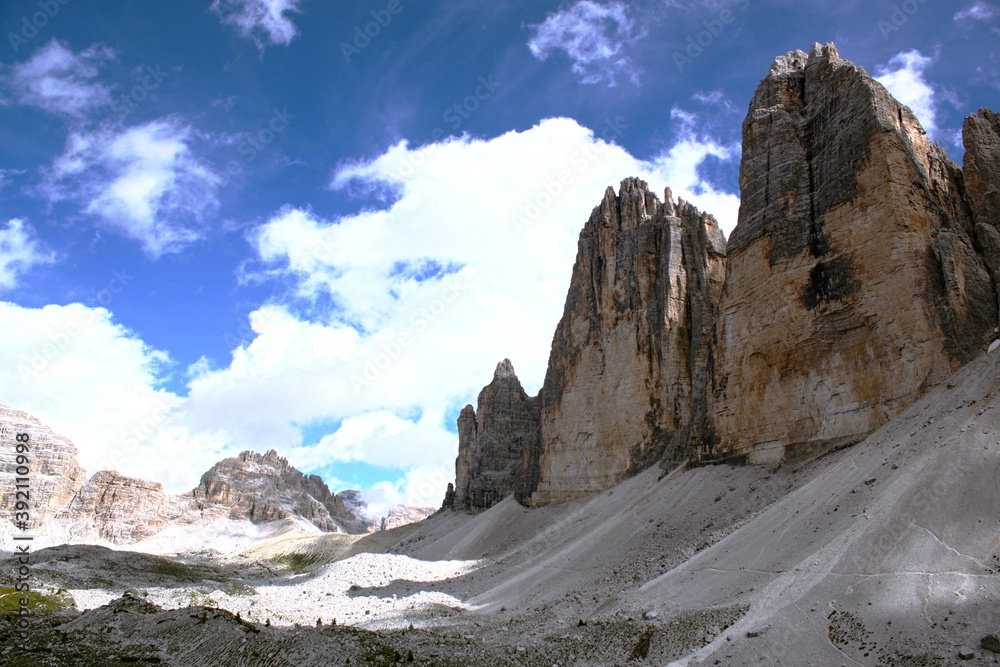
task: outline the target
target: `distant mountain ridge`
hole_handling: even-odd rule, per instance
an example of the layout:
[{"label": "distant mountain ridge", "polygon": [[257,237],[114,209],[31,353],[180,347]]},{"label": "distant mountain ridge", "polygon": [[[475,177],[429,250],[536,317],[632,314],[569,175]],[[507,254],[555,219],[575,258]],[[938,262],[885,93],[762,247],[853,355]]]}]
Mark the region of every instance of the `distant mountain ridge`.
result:
[{"label": "distant mountain ridge", "polygon": [[[328,532],[362,534],[382,528],[383,518],[387,529],[427,517],[434,508],[392,507],[387,517],[368,517],[368,507],[356,490],[334,495],[318,475],[304,475],[273,449],[263,454],[250,451],[220,461],[202,475],[199,485],[189,493],[167,494],[160,483],[126,476],[114,471],[99,471],[88,479],[77,461],[77,449],[69,439],[57,434],[29,414],[0,405],[0,427],[11,433],[29,432],[32,445],[32,530],[46,528],[64,540],[77,542],[102,541],[126,545],[150,538],[170,527],[187,527],[245,523],[263,526],[280,523]],[[13,448],[4,448],[0,455],[0,482],[13,489],[16,468]],[[4,494],[0,509],[13,512],[13,494]],[[10,532],[0,535],[0,543],[9,542]]]}]

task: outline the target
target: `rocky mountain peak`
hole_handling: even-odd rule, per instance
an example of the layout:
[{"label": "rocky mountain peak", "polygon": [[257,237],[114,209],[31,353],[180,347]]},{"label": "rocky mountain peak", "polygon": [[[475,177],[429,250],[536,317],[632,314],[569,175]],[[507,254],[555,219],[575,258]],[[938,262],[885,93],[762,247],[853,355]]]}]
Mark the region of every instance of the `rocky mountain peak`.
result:
[{"label": "rocky mountain peak", "polygon": [[505,358],[504,360],[498,363],[494,375],[494,380],[507,379],[511,379],[518,380],[512,364],[510,360]]},{"label": "rocky mountain peak", "polygon": [[726,244],[715,220],[684,201],[675,202],[668,189],[662,202],[640,178],[622,180],[617,196],[610,189],[583,228],[562,319],[557,327],[541,396],[541,434],[539,451],[530,455],[526,463],[530,494],[526,494],[527,503],[560,502],[608,487],[667,456],[683,457],[690,448],[702,446],[711,370],[707,352],[716,315],[715,308],[724,273]]},{"label": "rocky mountain peak", "polygon": [[291,465],[273,449],[264,454],[248,451],[242,452],[239,456],[222,460],[203,475],[200,484],[190,493],[199,509],[205,511],[219,505],[228,508],[230,519],[239,520],[247,519],[255,523],[263,523],[295,516],[305,518],[323,531],[357,533],[366,532],[365,522],[346,506],[342,499],[332,493],[320,477],[314,475],[306,476]]},{"label": "rocky mountain peak", "polygon": [[488,508],[512,493],[522,494],[527,487],[527,468],[525,462],[538,448],[539,430],[538,399],[528,397],[516,375],[509,359],[504,359],[498,365],[492,382],[481,391],[478,398],[478,412],[471,404],[465,407],[458,418],[459,454],[456,460],[456,480],[454,493],[450,498],[451,507],[476,510]]},{"label": "rocky mountain peak", "polygon": [[361,492],[354,490],[345,490],[336,495],[343,500],[345,505],[363,521],[368,531],[390,530],[397,527],[423,520],[438,510],[433,507],[420,507],[397,504],[388,507],[384,514],[380,516],[374,514],[370,506],[363,498]]},{"label": "rocky mountain peak", "polygon": [[[273,449],[263,454],[249,450],[219,462],[203,475],[197,488],[181,495],[167,493],[161,483],[127,476],[112,470],[99,471],[88,479],[76,460],[77,450],[70,440],[54,433],[38,419],[22,411],[0,405],[0,433],[5,441],[24,431],[30,435],[31,497],[43,500],[32,504],[32,529],[41,530],[46,539],[80,542],[106,541],[118,544],[128,544],[148,539],[169,528],[188,532],[189,527],[215,525],[220,518],[260,524],[278,520],[309,521],[322,531],[360,534],[383,527],[387,529],[421,520],[433,512],[432,508],[397,505],[389,508],[386,517],[368,518],[365,504],[354,490],[334,495],[318,475],[304,475]],[[0,448],[0,482],[13,489],[16,472],[15,447]],[[497,381],[523,393],[508,361],[499,367],[510,370],[510,376]],[[0,531],[0,546],[9,547],[12,535],[10,523]],[[13,511],[14,493],[0,497],[0,508]],[[235,535],[246,528],[232,526]]]},{"label": "rocky mountain peak", "polygon": [[165,493],[162,484],[122,475],[115,471],[98,471],[86,482],[69,504],[57,517],[67,526],[70,535],[77,536],[94,535],[114,543],[129,543],[139,541],[158,532],[170,521],[181,517],[187,509],[183,500]]},{"label": "rocky mountain peak", "polygon": [[765,79],[779,79],[798,73],[803,72],[809,67],[826,66],[835,68],[841,66],[855,67],[852,63],[840,57],[837,47],[832,43],[817,43],[813,44],[808,54],[801,50],[794,50],[782,55],[777,56],[773,62]]},{"label": "rocky mountain peak", "polygon": [[239,454],[237,458],[241,461],[248,464],[271,467],[280,470],[286,470],[292,468],[287,459],[278,455],[277,450],[271,449],[264,454],[251,451],[244,451]]},{"label": "rocky mountain peak", "polygon": [[815,42],[812,46],[810,52],[810,59],[822,59],[834,62],[842,61],[839,55],[838,49],[834,43],[824,43]]}]

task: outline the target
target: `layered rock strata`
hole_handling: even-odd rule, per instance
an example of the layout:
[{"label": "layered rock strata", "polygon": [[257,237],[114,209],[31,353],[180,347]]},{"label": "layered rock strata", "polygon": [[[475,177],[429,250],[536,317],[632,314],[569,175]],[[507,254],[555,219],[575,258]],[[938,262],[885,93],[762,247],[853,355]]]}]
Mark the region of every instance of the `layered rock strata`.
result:
[{"label": "layered rock strata", "polygon": [[342,499],[333,494],[318,475],[305,475],[292,466],[273,449],[264,454],[247,451],[235,457],[225,459],[216,464],[202,476],[200,483],[191,494],[199,510],[210,511],[214,505],[227,507],[229,518],[235,520],[249,520],[254,523],[264,523],[295,516],[306,519],[322,530],[332,532],[365,533],[367,529],[363,520],[346,507]]},{"label": "layered rock strata", "polygon": [[125,476],[113,471],[100,471],[91,477],[57,518],[66,525],[71,536],[82,537],[97,537],[118,544],[136,542],[153,535],[161,530],[170,522],[191,513],[193,506],[184,499],[164,493],[162,484]]},{"label": "layered rock strata", "polygon": [[992,280],[974,242],[974,223],[963,200],[962,171],[929,139],[912,113],[860,68],[839,57],[834,45],[816,45],[808,56],[800,50],[778,58],[754,95],[744,124],[740,219],[727,244],[728,267],[720,308],[713,458],[745,457],[751,463],[800,457],[865,437],[981,351],[992,338],[997,321],[997,305]]},{"label": "layered rock strata", "polygon": [[713,331],[725,268],[725,240],[714,218],[681,200],[675,203],[668,189],[662,203],[640,179],[625,179],[617,195],[610,187],[583,229],[563,315],[555,333],[541,397],[541,438],[537,459],[528,460],[531,504],[570,500],[611,486],[667,456],[683,460],[709,436],[708,402],[712,371]]},{"label": "layered rock strata", "polygon": [[[0,532],[0,541],[10,540],[17,499],[15,490],[18,465],[29,466],[29,530],[53,528],[52,534],[76,541],[106,540],[118,544],[138,542],[171,526],[206,525],[221,519],[262,523],[284,519],[307,520],[323,531],[359,534],[382,527],[381,518],[370,519],[345,502],[344,497],[332,493],[320,477],[301,473],[273,450],[263,454],[248,452],[219,462],[202,476],[199,486],[189,493],[167,494],[160,483],[124,476],[115,471],[99,471],[88,480],[76,457],[77,449],[69,439],[55,433],[32,415],[0,405],[0,483],[12,493],[0,495],[0,508],[9,519],[6,528]],[[386,529],[419,520],[430,514],[433,510],[399,505],[390,508],[385,520]],[[27,464],[17,462],[16,434],[28,433]],[[345,497],[356,501],[356,492],[345,492]]]},{"label": "layered rock strata", "polygon": [[[24,412],[0,405],[0,480],[3,484],[4,493],[0,493],[0,512],[13,521],[15,508],[19,500],[27,502],[29,509],[28,529],[37,527],[53,516],[67,505],[84,483],[85,472],[76,461],[77,451],[73,443],[66,437],[56,434],[36,418]],[[18,458],[19,454],[16,447],[16,436],[22,432],[28,435],[27,461]],[[27,499],[16,494],[17,477],[28,477]],[[26,466],[29,475],[18,475],[18,466]]]}]

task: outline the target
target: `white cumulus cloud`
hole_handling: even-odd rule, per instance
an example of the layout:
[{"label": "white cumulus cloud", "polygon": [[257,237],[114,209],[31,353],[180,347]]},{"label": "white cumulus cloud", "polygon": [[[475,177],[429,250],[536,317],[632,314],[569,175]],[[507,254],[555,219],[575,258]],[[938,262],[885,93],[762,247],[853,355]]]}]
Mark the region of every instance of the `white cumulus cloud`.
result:
[{"label": "white cumulus cloud", "polygon": [[933,58],[923,55],[919,50],[909,50],[897,54],[891,58],[888,64],[877,67],[875,78],[900,102],[909,107],[931,137],[936,139],[937,129],[937,106],[935,92],[925,76],[925,70],[934,62]]},{"label": "white cumulus cloud", "polygon": [[133,334],[114,322],[108,309],[77,304],[51,305],[35,309],[0,301],[0,372],[0,403],[32,413],[57,432],[69,436],[78,447],[80,462],[90,475],[100,469],[114,468],[166,482],[176,481],[176,471],[171,470],[174,456],[183,456],[198,440],[187,437],[172,450],[150,446],[150,440],[163,435],[167,417],[179,399],[158,388],[158,379],[170,358],[163,352],[151,349]]},{"label": "white cumulus cloud", "polygon": [[584,84],[604,84],[614,86],[619,75],[626,73],[633,82],[637,82],[637,75],[631,62],[624,52],[626,46],[643,35],[636,32],[634,21],[630,15],[628,5],[618,1],[604,4],[590,0],[581,0],[568,8],[549,15],[543,23],[531,26],[534,32],[527,45],[536,58],[545,61],[553,51],[562,51],[573,61],[572,69]]},{"label": "white cumulus cloud", "polygon": [[32,227],[20,219],[15,218],[7,222],[6,226],[0,228],[0,290],[8,290],[17,286],[19,280],[35,266],[55,262],[55,255],[42,249],[42,245],[37,239]]},{"label": "white cumulus cloud", "polygon": [[176,118],[168,117],[120,130],[84,131],[71,132],[64,151],[49,169],[40,191],[52,200],[69,199],[82,200],[87,213],[96,217],[102,225],[139,242],[152,258],[179,250],[201,237],[204,217],[218,207],[217,194],[221,181],[217,174],[193,154],[194,131]]},{"label": "white cumulus cloud", "polygon": [[219,16],[223,23],[234,26],[243,37],[252,40],[259,48],[263,48],[266,43],[288,45],[298,34],[297,28],[290,15],[300,12],[301,0],[214,0],[210,10]]},{"label": "white cumulus cloud", "polygon": [[665,153],[653,159],[651,163],[659,179],[671,186],[675,195],[695,204],[701,209],[715,216],[727,238],[735,226],[738,216],[740,199],[736,194],[727,192],[704,178],[698,173],[698,169],[709,157],[724,162],[738,162],[740,155],[740,145],[728,145],[709,135],[697,131],[698,115],[675,106],[671,111],[671,117],[679,126],[677,140]]},{"label": "white cumulus cloud", "polygon": [[95,81],[101,64],[114,58],[114,53],[106,47],[97,45],[76,53],[57,40],[52,40],[36,51],[26,62],[14,65],[9,76],[8,83],[13,89],[16,99],[22,104],[40,108],[50,113],[78,117],[84,116],[95,109],[109,105],[111,101],[109,88]]}]

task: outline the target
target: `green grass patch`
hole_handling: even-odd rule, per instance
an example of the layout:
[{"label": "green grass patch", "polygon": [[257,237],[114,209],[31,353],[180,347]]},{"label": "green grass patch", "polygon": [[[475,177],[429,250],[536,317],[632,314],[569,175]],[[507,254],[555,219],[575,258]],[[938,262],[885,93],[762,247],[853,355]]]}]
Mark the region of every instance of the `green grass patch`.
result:
[{"label": "green grass patch", "polygon": [[294,572],[300,572],[312,569],[320,562],[320,558],[314,555],[299,553],[291,553],[278,556],[272,560],[277,563]]},{"label": "green grass patch", "polygon": [[63,591],[54,595],[46,594],[35,591],[21,592],[12,587],[0,586],[0,612],[11,612],[19,610],[21,598],[27,597],[29,601],[28,609],[38,614],[49,614],[64,608],[71,608],[75,606],[74,600],[67,592]]},{"label": "green grass patch", "polygon": [[258,591],[254,588],[241,582],[227,582],[221,586],[221,590],[228,595],[232,597],[242,596],[247,597],[257,595]]},{"label": "green grass patch", "polygon": [[151,562],[148,571],[155,574],[172,578],[179,581],[196,582],[206,579],[218,577],[218,573],[207,567],[187,564],[160,557],[154,557]]}]

